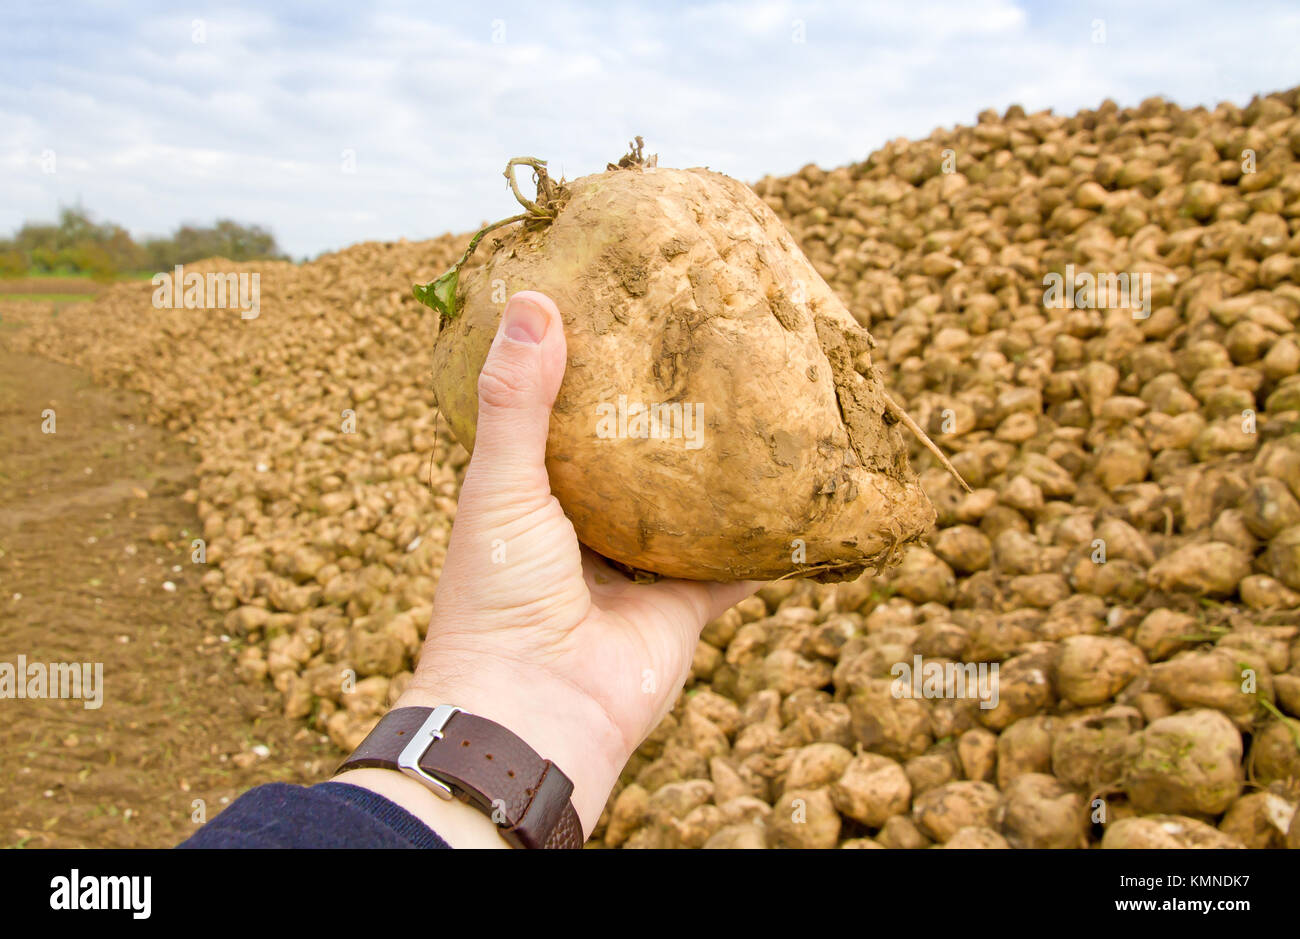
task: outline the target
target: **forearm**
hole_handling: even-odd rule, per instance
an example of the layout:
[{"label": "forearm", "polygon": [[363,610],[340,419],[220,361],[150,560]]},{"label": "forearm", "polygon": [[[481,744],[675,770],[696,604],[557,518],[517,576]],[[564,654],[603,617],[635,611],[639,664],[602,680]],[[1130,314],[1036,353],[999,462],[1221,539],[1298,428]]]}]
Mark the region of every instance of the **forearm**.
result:
[{"label": "forearm", "polygon": [[307,787],[282,783],[267,784],[250,789],[178,847],[186,848],[265,849],[367,848],[372,849],[414,848],[423,849],[452,847],[429,824],[375,788],[329,782]]},{"label": "forearm", "polygon": [[485,815],[473,807],[457,800],[443,800],[421,783],[397,771],[371,768],[352,770],[339,774],[333,781],[359,786],[380,795],[410,812],[454,848],[509,848],[508,843],[500,836],[494,823]]}]

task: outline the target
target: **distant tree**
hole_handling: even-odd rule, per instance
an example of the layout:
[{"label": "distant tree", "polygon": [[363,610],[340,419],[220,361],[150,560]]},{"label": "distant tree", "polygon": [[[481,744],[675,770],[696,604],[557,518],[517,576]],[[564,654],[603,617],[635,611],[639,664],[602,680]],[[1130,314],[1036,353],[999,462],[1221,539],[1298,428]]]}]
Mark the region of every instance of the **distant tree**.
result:
[{"label": "distant tree", "polygon": [[0,250],[0,278],[8,279],[20,277],[28,270],[28,261],[25,255],[10,248],[5,250]]},{"label": "distant tree", "polygon": [[146,251],[156,268],[162,269],[214,256],[239,261],[283,258],[272,234],[260,226],[246,226],[224,218],[211,227],[183,225],[168,239],[152,239],[146,242]]},{"label": "distant tree", "polygon": [[134,240],[126,230],[113,225],[113,232],[103,245],[115,268],[121,271],[141,271],[148,268],[148,255],[144,248]]},{"label": "distant tree", "polygon": [[[24,224],[11,239],[0,240],[0,253],[22,257],[21,268],[42,273],[74,272],[88,274],[99,279],[112,279],[119,272],[159,271],[211,257],[223,257],[233,261],[285,259],[270,231],[258,225],[245,225],[229,219],[221,219],[211,226],[183,224],[170,236],[144,239],[143,244],[136,242],[126,230],[112,222],[99,223],[81,206],[61,207],[57,224],[30,222]],[[18,263],[9,257],[6,269],[12,269]]]},{"label": "distant tree", "polygon": [[31,249],[28,253],[31,267],[38,273],[55,273],[60,265],[60,253],[52,247],[41,246]]},{"label": "distant tree", "polygon": [[56,243],[58,238],[59,226],[27,222],[17,233],[14,239],[15,249],[29,255],[38,250],[53,252],[57,251]]},{"label": "distant tree", "polygon": [[81,244],[90,243],[100,243],[107,239],[107,230],[116,226],[102,226],[96,225],[85,210],[79,207],[65,207],[60,210],[60,214],[55,246],[61,250],[67,250]]},{"label": "distant tree", "polygon": [[102,245],[89,240],[84,240],[61,253],[61,257],[66,260],[66,265],[73,270],[90,275],[95,280],[101,282],[111,282],[117,278],[118,269],[110,252]]}]

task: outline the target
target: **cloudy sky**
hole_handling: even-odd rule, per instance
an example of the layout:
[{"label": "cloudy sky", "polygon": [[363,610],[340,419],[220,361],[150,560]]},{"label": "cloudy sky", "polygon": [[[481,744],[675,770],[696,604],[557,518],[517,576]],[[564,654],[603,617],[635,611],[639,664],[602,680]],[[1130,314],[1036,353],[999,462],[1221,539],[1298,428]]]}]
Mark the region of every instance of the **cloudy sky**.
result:
[{"label": "cloudy sky", "polygon": [[816,163],[829,167],[856,161],[890,138],[919,136],[1014,103],[1068,113],[1110,97],[1127,106],[1158,93],[1185,105],[1248,101],[1252,93],[1300,85],[1300,6],[1293,2],[1015,2],[1008,0],[674,2],[336,2],[135,2],[128,4],[36,0],[0,6],[0,234],[77,202],[139,235],[170,232],[181,221],[210,222],[220,216],[267,225],[294,257],[311,256],[361,240],[429,237],[511,214],[515,207],[500,173],[509,156],[536,155],[570,178],[603,168],[639,133],[665,165],[707,165],[747,181]]}]

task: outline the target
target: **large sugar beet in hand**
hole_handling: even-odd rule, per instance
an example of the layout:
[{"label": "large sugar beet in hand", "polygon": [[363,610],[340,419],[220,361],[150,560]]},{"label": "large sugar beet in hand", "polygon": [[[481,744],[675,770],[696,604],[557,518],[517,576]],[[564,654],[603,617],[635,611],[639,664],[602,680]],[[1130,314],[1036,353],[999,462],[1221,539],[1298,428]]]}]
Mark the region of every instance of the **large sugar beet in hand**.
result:
[{"label": "large sugar beet in hand", "polygon": [[[551,418],[546,462],[552,489],[584,545],[626,566],[666,576],[706,580],[767,579],[795,573],[835,581],[887,561],[930,526],[935,513],[908,464],[906,442],[870,354],[873,342],[826,285],[768,206],[749,187],[708,169],[667,170],[626,157],[622,166],[564,184],[548,180],[540,163],[538,197],[530,217],[489,235],[472,261],[439,282],[445,304],[434,354],[434,383],[439,405],[459,441],[472,450],[477,410],[476,381],[509,295],[528,288],[553,297],[564,317],[569,363]],[[427,303],[435,285],[416,289]]]}]

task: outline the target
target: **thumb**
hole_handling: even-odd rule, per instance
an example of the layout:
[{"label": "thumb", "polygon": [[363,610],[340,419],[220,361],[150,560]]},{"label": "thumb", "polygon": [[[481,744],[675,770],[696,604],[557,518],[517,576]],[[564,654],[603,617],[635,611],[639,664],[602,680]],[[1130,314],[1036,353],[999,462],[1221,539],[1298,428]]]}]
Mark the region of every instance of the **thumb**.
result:
[{"label": "thumb", "polygon": [[538,291],[523,291],[510,297],[478,379],[478,411],[473,454],[461,496],[470,498],[471,508],[490,509],[490,505],[474,505],[482,500],[507,502],[521,508],[551,495],[545,467],[545,455],[551,410],[566,368],[566,346],[561,316],[553,300]]}]

